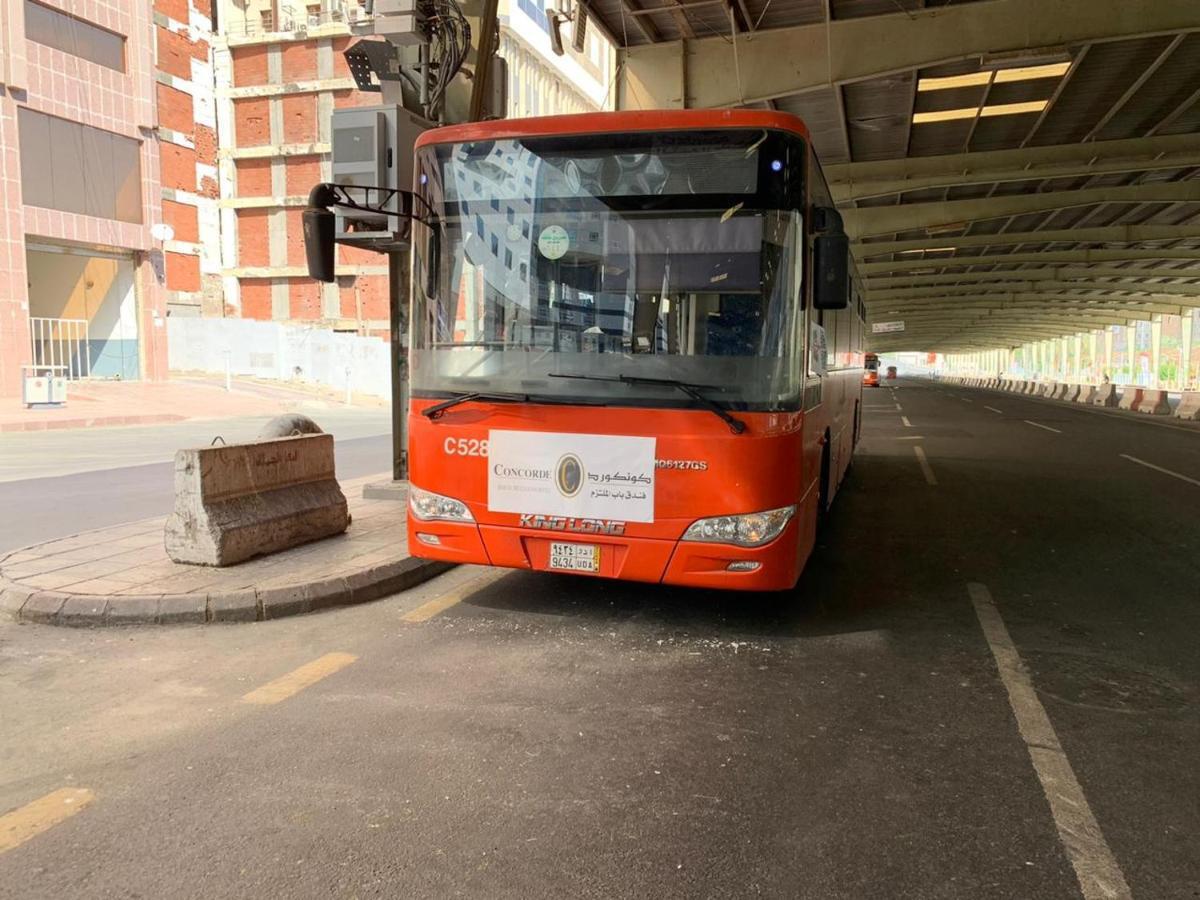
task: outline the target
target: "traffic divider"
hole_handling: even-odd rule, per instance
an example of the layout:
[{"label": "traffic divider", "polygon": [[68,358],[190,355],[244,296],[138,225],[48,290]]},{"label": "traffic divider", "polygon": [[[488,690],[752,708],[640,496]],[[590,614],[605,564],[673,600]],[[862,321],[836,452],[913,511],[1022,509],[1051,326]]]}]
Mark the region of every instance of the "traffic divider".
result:
[{"label": "traffic divider", "polygon": [[1138,412],[1151,415],[1170,415],[1172,411],[1168,399],[1167,391],[1161,390],[1144,390],[1142,398],[1135,408]]},{"label": "traffic divider", "polygon": [[1108,408],[1116,408],[1120,401],[1117,391],[1117,386],[1112,384],[1104,384],[1097,387],[1092,403],[1095,405]]},{"label": "traffic divider", "polygon": [[323,433],[177,451],[175,462],[175,508],[164,529],[164,545],[173,562],[222,567],[345,532],[350,523],[347,501],[335,477],[334,436]]},{"label": "traffic divider", "polygon": [[1143,399],[1144,389],[1125,385],[1117,408],[1124,410],[1136,410]]},{"label": "traffic divider", "polygon": [[1192,421],[1200,421],[1200,391],[1189,391],[1182,394],[1181,400],[1175,411],[1174,416],[1180,419]]},{"label": "traffic divider", "polygon": [[1082,386],[1078,394],[1074,399],[1076,403],[1091,405],[1096,396],[1098,388],[1093,385]]}]

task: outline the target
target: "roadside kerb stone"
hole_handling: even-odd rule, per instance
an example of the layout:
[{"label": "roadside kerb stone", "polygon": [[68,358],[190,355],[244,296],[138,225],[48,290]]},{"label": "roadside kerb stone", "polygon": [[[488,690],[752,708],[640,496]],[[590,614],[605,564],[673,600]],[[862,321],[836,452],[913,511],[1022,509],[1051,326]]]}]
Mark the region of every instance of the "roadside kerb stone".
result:
[{"label": "roadside kerb stone", "polygon": [[58,624],[66,626],[81,627],[90,627],[103,624],[106,607],[110,604],[108,598],[95,595],[69,595],[58,614]]},{"label": "roadside kerb stone", "polygon": [[133,596],[122,599],[117,603],[110,602],[106,610],[104,624],[112,626],[134,625],[158,623],[158,616],[160,601],[160,596]]},{"label": "roadside kerb stone", "polygon": [[25,588],[9,583],[0,582],[0,615],[15,619],[19,618],[21,609],[35,592],[32,588]]},{"label": "roadside kerb stone", "polygon": [[198,593],[196,594],[166,594],[159,596],[157,622],[164,625],[179,624],[204,624],[207,620],[207,608],[210,597],[206,594]]},{"label": "roadside kerb stone", "polygon": [[46,590],[34,593],[22,608],[20,613],[22,621],[26,621],[44,624],[56,624],[59,611],[64,607],[69,595],[59,592]]},{"label": "roadside kerb stone", "polygon": [[207,596],[207,622],[251,622],[260,620],[262,616],[257,592],[254,588],[226,593],[213,593]]}]

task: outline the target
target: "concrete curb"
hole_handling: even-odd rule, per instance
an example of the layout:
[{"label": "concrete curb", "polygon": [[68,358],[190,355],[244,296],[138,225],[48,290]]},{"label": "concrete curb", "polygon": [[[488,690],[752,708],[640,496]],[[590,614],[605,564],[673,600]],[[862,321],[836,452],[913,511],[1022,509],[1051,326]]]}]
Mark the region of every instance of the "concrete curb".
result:
[{"label": "concrete curb", "polygon": [[21,421],[0,422],[0,432],[26,432],[103,427],[172,423],[188,420],[187,416],[177,414],[161,413],[163,414],[116,415]]},{"label": "concrete curb", "polygon": [[0,577],[0,616],[20,622],[75,627],[225,623],[261,621],[369,602],[416,586],[454,567],[449,563],[407,557],[350,574],[297,585],[206,594],[89,595],[31,588]]}]

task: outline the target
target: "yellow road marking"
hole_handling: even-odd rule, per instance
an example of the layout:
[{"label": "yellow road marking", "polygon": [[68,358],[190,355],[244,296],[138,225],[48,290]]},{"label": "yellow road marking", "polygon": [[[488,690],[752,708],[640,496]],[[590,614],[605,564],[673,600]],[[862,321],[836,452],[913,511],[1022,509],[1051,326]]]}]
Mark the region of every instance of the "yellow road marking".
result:
[{"label": "yellow road marking", "polygon": [[454,588],[401,616],[402,621],[413,623],[419,623],[424,622],[457,604],[489,583],[508,573],[502,571],[487,573]]},{"label": "yellow road marking", "polygon": [[338,652],[327,654],[292,671],[248,693],[242,698],[245,702],[264,705],[274,704],[282,701],[328,676],[348,666],[357,660],[357,656],[347,653]]},{"label": "yellow road marking", "polygon": [[62,788],[0,817],[0,853],[13,849],[40,833],[76,814],[94,799],[92,791],[86,788]]}]

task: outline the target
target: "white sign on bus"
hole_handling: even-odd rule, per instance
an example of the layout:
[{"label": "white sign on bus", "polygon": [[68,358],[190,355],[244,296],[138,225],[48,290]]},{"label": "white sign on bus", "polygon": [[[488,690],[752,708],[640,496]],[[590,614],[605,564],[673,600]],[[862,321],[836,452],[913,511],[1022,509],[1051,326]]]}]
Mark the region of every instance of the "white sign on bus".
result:
[{"label": "white sign on bus", "polygon": [[655,438],[643,437],[491,430],[488,439],[488,510],[496,512],[608,519],[647,523],[654,522]]}]

